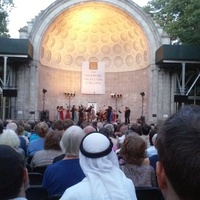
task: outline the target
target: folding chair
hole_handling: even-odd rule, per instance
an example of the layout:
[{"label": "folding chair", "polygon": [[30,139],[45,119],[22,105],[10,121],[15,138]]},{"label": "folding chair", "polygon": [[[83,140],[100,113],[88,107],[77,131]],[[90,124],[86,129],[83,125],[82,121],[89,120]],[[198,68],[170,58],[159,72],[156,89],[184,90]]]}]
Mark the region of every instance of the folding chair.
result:
[{"label": "folding chair", "polygon": [[47,167],[46,165],[44,166],[38,166],[33,168],[33,172],[38,172],[39,173],[44,174],[45,171]]},{"label": "folding chair", "polygon": [[159,188],[155,187],[136,187],[136,195],[138,200],[164,200],[164,198],[162,194],[162,193]]},{"label": "folding chair", "polygon": [[29,184],[32,185],[40,185],[41,187],[43,179],[43,175],[41,173],[35,172],[30,172],[28,173],[29,177]]},{"label": "folding chair", "polygon": [[54,194],[56,195],[49,196],[48,200],[59,200],[60,199],[62,195],[60,194]]},{"label": "folding chair", "polygon": [[30,187],[26,189],[25,194],[26,192],[26,198],[29,200],[48,200],[48,193],[46,189],[40,186],[30,186]]}]

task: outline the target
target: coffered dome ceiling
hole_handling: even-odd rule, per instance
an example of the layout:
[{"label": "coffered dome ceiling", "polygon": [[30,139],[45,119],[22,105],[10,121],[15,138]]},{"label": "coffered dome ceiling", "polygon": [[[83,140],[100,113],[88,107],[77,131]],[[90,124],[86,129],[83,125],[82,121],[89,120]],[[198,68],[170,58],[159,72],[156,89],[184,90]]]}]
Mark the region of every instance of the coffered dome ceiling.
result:
[{"label": "coffered dome ceiling", "polygon": [[132,71],[144,68],[146,68],[149,62],[149,47],[144,33],[140,26],[126,13],[120,9],[109,4],[94,2],[89,2],[76,5],[67,9],[57,16],[47,29],[44,34],[41,45],[40,60],[41,64],[47,66],[59,69],[77,71],[81,71],[82,61],[89,61],[105,62],[106,70],[108,72],[113,72]]}]

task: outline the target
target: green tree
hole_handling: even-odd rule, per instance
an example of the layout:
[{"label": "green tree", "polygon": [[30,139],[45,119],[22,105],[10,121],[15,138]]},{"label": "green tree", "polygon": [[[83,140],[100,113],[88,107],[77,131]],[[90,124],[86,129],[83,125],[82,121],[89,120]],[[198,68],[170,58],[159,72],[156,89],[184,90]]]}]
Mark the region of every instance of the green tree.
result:
[{"label": "green tree", "polygon": [[10,37],[8,28],[7,27],[7,26],[9,22],[9,15],[8,15],[11,10],[14,6],[13,0],[0,0],[0,37]]},{"label": "green tree", "polygon": [[169,34],[172,40],[176,40],[178,43],[189,44],[200,44],[200,1],[198,0],[150,0],[147,5],[143,8],[147,13],[151,15],[154,20],[163,27],[165,31]]}]

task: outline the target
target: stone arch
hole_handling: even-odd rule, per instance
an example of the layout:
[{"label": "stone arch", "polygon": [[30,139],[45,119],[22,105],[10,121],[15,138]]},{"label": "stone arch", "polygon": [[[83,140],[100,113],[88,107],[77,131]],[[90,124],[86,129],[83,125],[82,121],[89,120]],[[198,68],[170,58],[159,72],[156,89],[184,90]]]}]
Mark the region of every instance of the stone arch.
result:
[{"label": "stone arch", "polygon": [[[155,52],[162,43],[162,39],[158,31],[158,30],[153,22],[142,10],[139,6],[132,1],[130,0],[125,1],[121,0],[114,1],[110,0],[105,0],[107,1],[96,1],[94,2],[99,2],[105,4],[111,5],[123,11],[133,18],[132,19],[143,29],[141,30],[143,30],[150,47],[150,59],[151,59],[150,63],[154,63],[155,62],[154,57]],[[36,60],[40,57],[39,56],[40,51],[36,47],[40,48],[38,44],[41,44],[42,37],[55,18],[62,14],[62,12],[64,12],[72,7],[76,6],[79,4],[83,4],[92,1],[84,0],[86,1],[75,0],[77,1],[71,0],[58,0],[49,6],[46,10],[42,12],[36,21],[34,25],[34,27],[31,32],[29,38],[35,48],[34,51],[34,57]]]}]

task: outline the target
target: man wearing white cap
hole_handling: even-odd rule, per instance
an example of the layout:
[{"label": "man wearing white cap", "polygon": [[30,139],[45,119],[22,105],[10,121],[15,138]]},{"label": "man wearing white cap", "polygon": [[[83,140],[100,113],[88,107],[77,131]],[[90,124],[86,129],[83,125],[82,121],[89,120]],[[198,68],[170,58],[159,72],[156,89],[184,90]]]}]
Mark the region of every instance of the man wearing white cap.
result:
[{"label": "man wearing white cap", "polygon": [[82,141],[80,145],[80,150],[79,154],[81,167],[86,177],[82,181],[75,185],[67,189],[63,195],[60,200],[66,200],[70,199],[77,200],[83,199],[92,200],[125,200],[136,200],[135,188],[131,180],[127,178],[124,174],[119,168],[118,160],[116,155],[112,148],[113,145],[110,139],[103,134],[98,132],[94,132],[85,136]]}]

